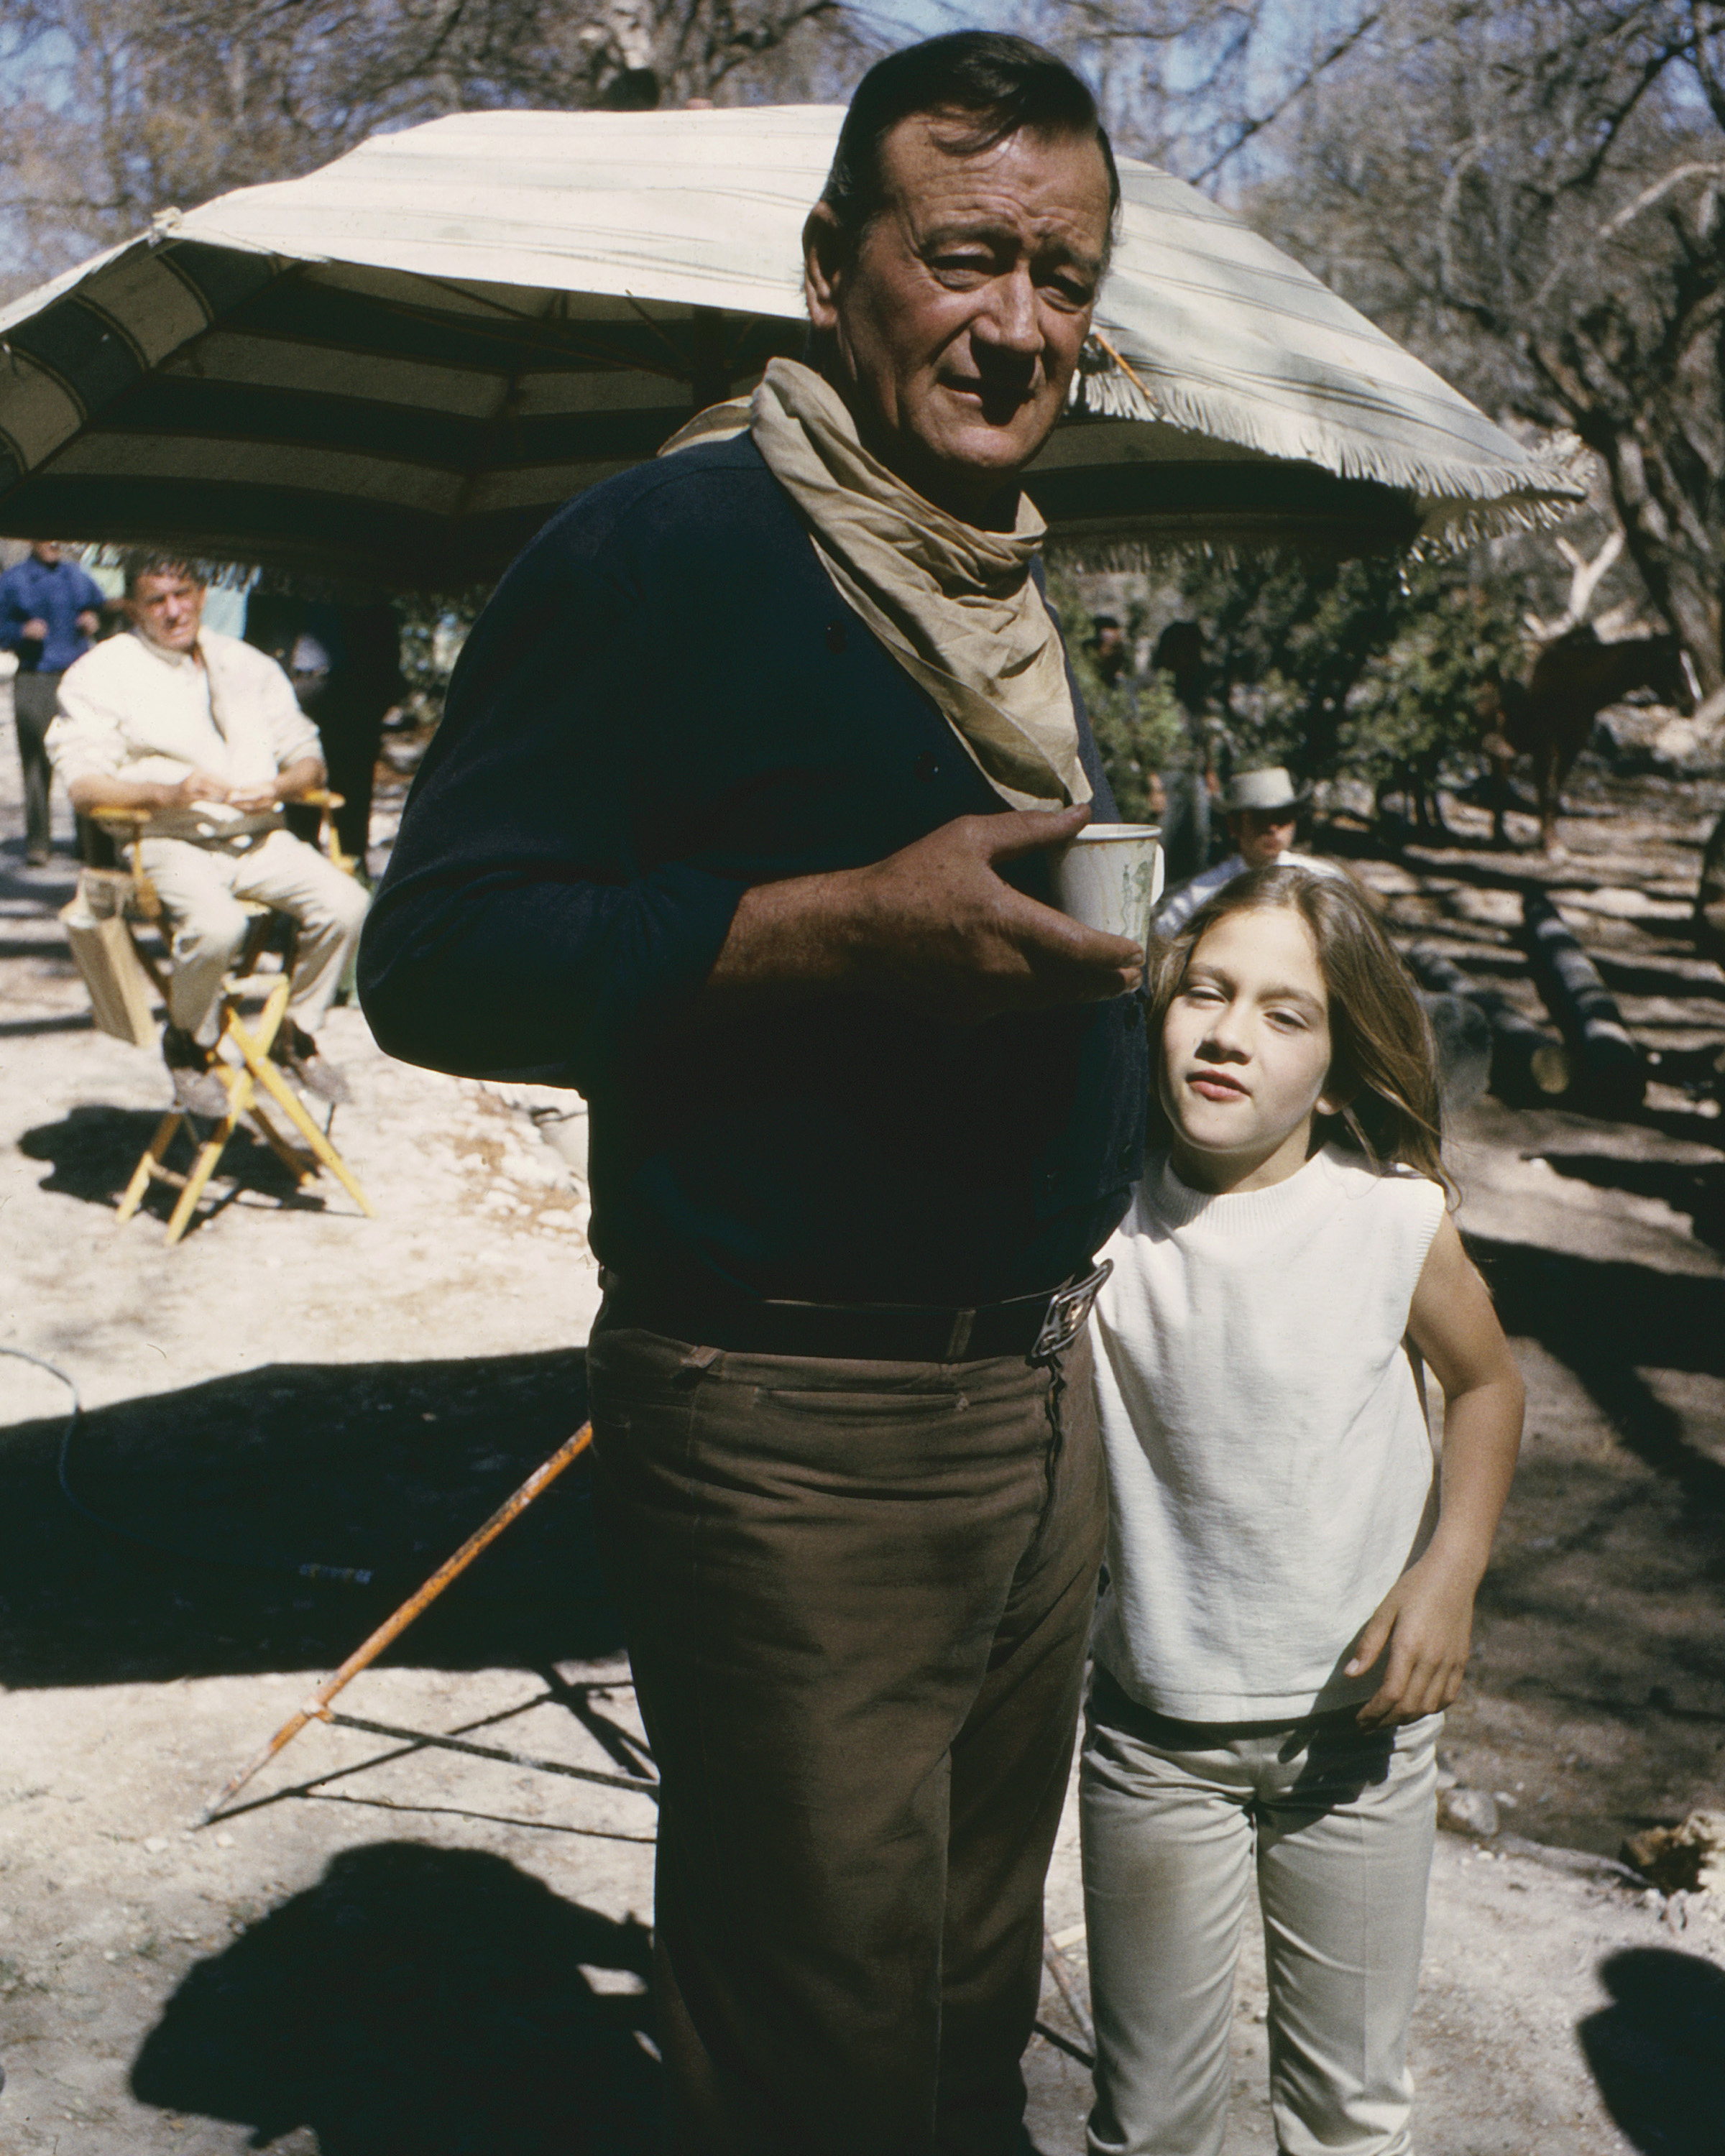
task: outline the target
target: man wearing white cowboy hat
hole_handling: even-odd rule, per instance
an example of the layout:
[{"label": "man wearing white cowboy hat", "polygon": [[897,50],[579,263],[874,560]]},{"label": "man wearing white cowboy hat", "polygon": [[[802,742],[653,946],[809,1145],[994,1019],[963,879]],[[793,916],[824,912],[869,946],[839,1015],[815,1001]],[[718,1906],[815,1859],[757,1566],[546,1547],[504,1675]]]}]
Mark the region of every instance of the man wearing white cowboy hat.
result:
[{"label": "man wearing white cowboy hat", "polygon": [[1299,814],[1310,798],[1309,790],[1296,788],[1286,768],[1276,766],[1237,773],[1219,802],[1236,850],[1225,860],[1192,878],[1164,899],[1156,917],[1156,927],[1163,937],[1173,937],[1207,902],[1230,883],[1254,869],[1275,865],[1299,866],[1338,876],[1343,873],[1333,862],[1291,850]]}]

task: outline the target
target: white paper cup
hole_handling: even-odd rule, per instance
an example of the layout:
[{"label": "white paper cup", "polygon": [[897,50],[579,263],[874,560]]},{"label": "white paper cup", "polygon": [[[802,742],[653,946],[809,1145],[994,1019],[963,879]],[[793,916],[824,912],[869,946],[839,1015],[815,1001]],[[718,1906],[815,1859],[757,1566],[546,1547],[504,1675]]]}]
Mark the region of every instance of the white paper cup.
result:
[{"label": "white paper cup", "polygon": [[1129,939],[1147,949],[1153,912],[1163,884],[1163,856],[1159,843],[1160,826],[1102,824],[1088,825],[1053,855],[1055,902],[1060,910],[1088,927]]}]

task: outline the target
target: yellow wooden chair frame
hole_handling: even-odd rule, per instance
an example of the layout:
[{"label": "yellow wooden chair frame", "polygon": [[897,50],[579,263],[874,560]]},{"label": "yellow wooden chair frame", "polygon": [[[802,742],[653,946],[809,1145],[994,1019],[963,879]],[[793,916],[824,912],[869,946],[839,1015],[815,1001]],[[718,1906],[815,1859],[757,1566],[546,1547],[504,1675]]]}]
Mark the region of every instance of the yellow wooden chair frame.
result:
[{"label": "yellow wooden chair frame", "polygon": [[[182,1237],[234,1132],[245,1117],[301,1184],[326,1170],[341,1183],[367,1218],[377,1215],[362,1186],[270,1056],[290,993],[291,952],[264,998],[262,1011],[253,1023],[243,1015],[244,983],[255,970],[265,930],[275,911],[255,901],[242,901],[254,921],[247,942],[223,990],[218,1044],[231,1041],[240,1059],[237,1065],[218,1056],[211,1066],[229,1095],[228,1111],[201,1142],[193,1117],[177,1105],[165,1112],[120,1202],[116,1224],[126,1223],[138,1209],[153,1179],[177,1188],[181,1193],[169,1219],[165,1240],[171,1248]],[[168,978],[155,955],[137,937],[136,923],[161,919],[162,903],[141,865],[136,847],[148,816],[140,811],[108,808],[95,811],[95,819],[131,853],[132,894],[123,916],[138,957],[165,1004]],[[330,818],[342,798],[321,788],[298,798],[322,809],[322,837],[336,864],[351,873],[353,863],[340,852]],[[167,1152],[182,1123],[195,1143],[192,1168],[183,1174],[164,1165]],[[259,1088],[290,1127],[282,1131],[264,1111]]]}]

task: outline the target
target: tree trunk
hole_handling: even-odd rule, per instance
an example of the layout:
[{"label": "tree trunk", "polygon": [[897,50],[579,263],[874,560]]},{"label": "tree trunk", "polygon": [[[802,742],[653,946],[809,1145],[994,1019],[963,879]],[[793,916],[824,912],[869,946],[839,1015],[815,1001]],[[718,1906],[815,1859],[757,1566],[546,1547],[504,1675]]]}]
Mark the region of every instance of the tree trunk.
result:
[{"label": "tree trunk", "polygon": [[1685,542],[1688,535],[1673,527],[1688,519],[1671,514],[1674,480],[1658,451],[1650,451],[1630,433],[1603,444],[1614,501],[1625,531],[1627,546],[1653,602],[1683,642],[1695,667],[1703,697],[1725,686],[1725,629],[1718,562]]}]

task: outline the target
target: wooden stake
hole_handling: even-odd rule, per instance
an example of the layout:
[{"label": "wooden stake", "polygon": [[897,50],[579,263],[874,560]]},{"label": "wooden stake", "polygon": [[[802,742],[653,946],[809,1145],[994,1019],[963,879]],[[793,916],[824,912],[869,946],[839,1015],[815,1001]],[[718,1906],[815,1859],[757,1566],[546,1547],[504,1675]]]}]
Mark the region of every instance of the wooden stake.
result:
[{"label": "wooden stake", "polygon": [[1147,388],[1135,368],[1109,339],[1092,325],[1090,334],[1091,339],[1133,386],[1149,405],[1159,413],[1163,408],[1160,402]]},{"label": "wooden stake", "polygon": [[331,1701],[391,1644],[592,1442],[592,1426],[589,1421],[544,1462],[467,1541],[351,1655],[208,1805],[197,1824],[208,1825],[241,1788],[285,1747],[312,1718],[321,1716]]},{"label": "wooden stake", "polygon": [[1096,2032],[1090,2015],[1079,1997],[1067,1967],[1064,1953],[1045,1928],[1044,1961],[1084,2041],[1094,2050]]}]

